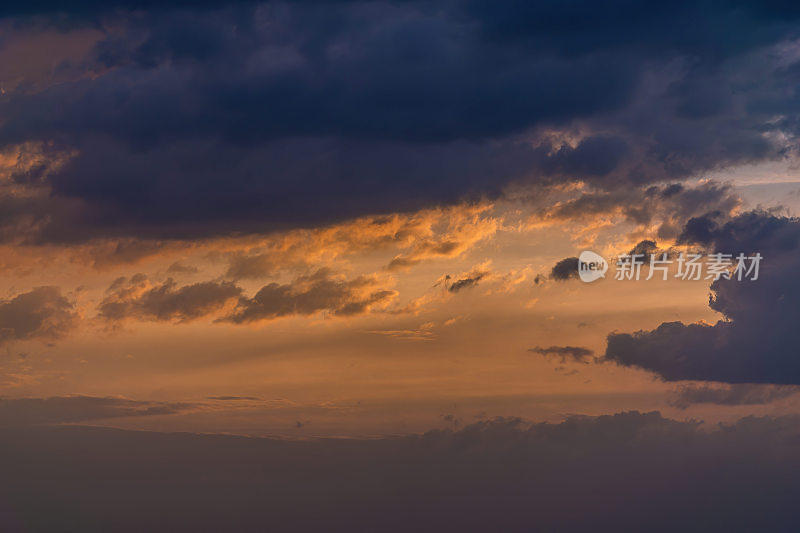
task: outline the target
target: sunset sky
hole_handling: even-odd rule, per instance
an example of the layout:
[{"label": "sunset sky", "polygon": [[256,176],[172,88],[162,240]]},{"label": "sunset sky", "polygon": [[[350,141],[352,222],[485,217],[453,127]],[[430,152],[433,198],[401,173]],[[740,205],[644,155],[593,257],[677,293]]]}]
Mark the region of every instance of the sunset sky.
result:
[{"label": "sunset sky", "polygon": [[[206,457],[197,435],[218,434],[272,438],[254,446],[307,446],[316,461],[361,468],[349,446],[419,462],[418,435],[448,436],[444,448],[480,435],[500,450],[506,425],[533,440],[508,456],[533,466],[559,427],[627,440],[632,427],[693,436],[689,465],[704,456],[741,457],[770,484],[776,474],[755,455],[800,463],[800,449],[756,451],[776,443],[773,431],[800,435],[800,168],[800,8],[783,2],[376,2],[83,0],[76,2],[10,2],[0,8],[0,425],[8,455],[64,444],[99,450],[114,440],[173,450],[161,436],[181,432],[192,457]],[[102,529],[127,511],[108,500],[99,519],[30,481],[39,475],[20,470],[26,497],[0,492],[0,523],[12,531],[77,530]],[[759,280],[718,279],[615,280],[615,260],[621,254],[709,254],[762,255]],[[578,278],[575,258],[584,250],[596,251],[612,265],[605,278],[586,284]],[[558,528],[560,504],[542,504],[541,528],[580,529],[593,519]],[[514,510],[498,522],[488,510],[475,524],[534,527]],[[463,519],[471,495],[443,502],[448,517]],[[609,523],[643,526],[645,517],[608,510]],[[632,450],[630,459],[655,466],[659,446]],[[285,510],[318,501],[304,490],[288,498]],[[770,500],[770,508],[778,531],[789,522],[778,500]],[[364,517],[369,531],[397,509]],[[366,468],[380,487],[396,474]],[[597,466],[595,481],[602,480],[614,461]],[[329,479],[308,481],[321,495]],[[276,530],[293,529],[282,514]],[[245,444],[218,441],[220,451]],[[135,464],[115,455],[108,464]],[[717,494],[712,474],[705,494]]]}]

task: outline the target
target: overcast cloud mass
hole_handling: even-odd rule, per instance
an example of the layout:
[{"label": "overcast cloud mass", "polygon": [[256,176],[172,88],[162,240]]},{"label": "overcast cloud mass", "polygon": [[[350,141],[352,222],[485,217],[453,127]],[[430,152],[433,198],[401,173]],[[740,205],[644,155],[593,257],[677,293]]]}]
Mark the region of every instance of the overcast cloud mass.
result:
[{"label": "overcast cloud mass", "polygon": [[34,221],[26,238],[33,241],[77,241],[111,235],[171,237],[259,231],[329,222],[357,215],[410,209],[500,194],[510,182],[549,183],[578,178],[606,188],[695,177],[721,166],[786,157],[796,129],[795,6],[776,2],[640,4],[630,2],[545,4],[516,2],[490,6],[475,2],[340,2],[119,4],[78,3],[70,7],[38,2],[26,7],[6,7],[6,27],[26,23],[32,32],[53,27],[68,32],[97,27],[104,32],[83,57],[54,64],[64,78],[52,83],[19,83],[5,90],[0,101],[0,144],[50,154],[49,162],[13,171],[10,178],[18,187],[48,191],[34,200],[27,196],[4,199],[17,214],[3,223],[12,226],[21,215]]}]

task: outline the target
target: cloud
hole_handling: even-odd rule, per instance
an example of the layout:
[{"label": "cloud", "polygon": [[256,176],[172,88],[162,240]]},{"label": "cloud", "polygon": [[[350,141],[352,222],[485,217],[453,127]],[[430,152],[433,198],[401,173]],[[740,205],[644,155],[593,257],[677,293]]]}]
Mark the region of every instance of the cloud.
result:
[{"label": "cloud", "polygon": [[800,234],[798,218],[777,216],[768,211],[755,210],[730,219],[715,212],[690,219],[679,237],[679,242],[683,244],[704,246],[714,251],[735,250],[753,250],[781,254],[780,259],[787,260],[782,254],[791,254],[800,247]]},{"label": "cloud", "polygon": [[87,246],[84,253],[90,258],[92,266],[97,269],[106,269],[125,264],[133,264],[138,263],[144,259],[153,257],[171,246],[178,247],[175,243],[167,243],[163,241],[123,238],[96,241]]},{"label": "cloud", "polygon": [[578,257],[570,257],[558,261],[552,268],[550,274],[551,278],[558,281],[564,281],[573,278],[578,279]]},{"label": "cloud", "polygon": [[757,384],[738,384],[723,386],[704,385],[683,385],[673,391],[669,400],[669,405],[684,409],[696,404],[711,404],[731,406],[742,405],[755,405],[768,404],[791,396],[799,392],[795,386],[780,386]]},{"label": "cloud", "polygon": [[58,84],[24,79],[0,101],[0,147],[48,144],[70,157],[47,171],[18,172],[19,186],[41,189],[36,198],[3,197],[14,207],[3,227],[5,236],[31,218],[36,242],[74,242],[103,237],[188,238],[316,226],[371,214],[397,212],[497,196],[513,182],[543,184],[582,180],[604,189],[691,178],[718,168],[791,156],[798,106],[791,95],[798,78],[792,48],[799,14],[789,7],[764,7],[756,3],[635,7],[625,4],[479,6],[470,1],[455,1],[435,10],[416,2],[267,3],[145,2],[86,3],[66,7],[45,2],[4,8],[10,25],[35,28],[58,21],[64,33],[91,25],[99,29],[96,45],[83,57],[55,67],[78,72]]},{"label": "cloud", "polygon": [[409,340],[416,340],[427,341],[436,340],[437,336],[433,329],[434,323],[425,323],[415,329],[393,330],[372,330],[368,332],[370,333],[398,339]]},{"label": "cloud", "polygon": [[491,263],[487,262],[474,268],[468,273],[457,279],[450,284],[448,288],[449,292],[456,293],[462,290],[475,287],[480,282],[491,276],[492,272],[489,267]]},{"label": "cloud", "polygon": [[318,312],[327,311],[336,316],[352,316],[364,314],[375,308],[384,307],[398,295],[396,291],[385,288],[383,281],[376,276],[363,275],[349,280],[333,274],[329,269],[320,269],[313,273],[299,277],[289,284],[271,283],[263,287],[251,298],[240,298],[236,309],[222,320],[241,324],[295,315],[311,315]]},{"label": "cloud", "polygon": [[261,398],[249,396],[231,396],[228,395],[224,396],[209,396],[207,399],[219,401],[261,401]]},{"label": "cloud", "polygon": [[168,267],[167,272],[171,274],[193,274],[198,272],[200,270],[198,268],[193,266],[184,264],[180,261],[176,261]]},{"label": "cloud", "polygon": [[656,413],[628,412],[596,417],[570,417],[560,423],[533,424],[520,419],[500,418],[414,436],[361,439],[313,439],[300,441],[182,433],[135,432],[101,428],[51,427],[3,430],[0,469],[13,494],[4,500],[6,514],[37,530],[54,529],[47,525],[70,523],[80,530],[135,531],[220,530],[261,531],[266,523],[279,530],[374,531],[528,531],[538,529],[570,532],[702,529],[706,531],[790,531],[798,521],[796,498],[800,460],[797,444],[800,428],[797,418],[747,418],[722,427],[699,428],[697,423],[669,420]]},{"label": "cloud", "polygon": [[460,204],[444,208],[427,209],[417,212],[365,217],[318,228],[293,230],[264,237],[244,249],[224,253],[229,265],[225,276],[234,279],[262,279],[293,268],[305,268],[342,259],[348,255],[361,252],[400,251],[387,267],[391,270],[410,267],[428,259],[449,258],[461,255],[497,232],[503,222],[492,214],[492,204]]},{"label": "cloud", "polygon": [[449,291],[454,293],[464,289],[473,287],[477,285],[481,279],[483,279],[486,274],[484,273],[477,273],[473,276],[459,279],[453,282],[448,289]]},{"label": "cloud", "polygon": [[184,322],[222,314],[216,321],[241,324],[296,315],[308,316],[324,310],[336,316],[352,316],[364,314],[374,309],[385,308],[397,295],[397,291],[385,287],[389,280],[375,275],[362,275],[349,280],[322,267],[313,273],[297,277],[289,284],[270,283],[264,286],[251,297],[244,296],[242,288],[229,281],[209,281],[180,286],[171,278],[161,283],[154,283],[144,274],[118,278],[109,287],[104,298],[98,306],[98,318],[113,322],[129,319]]},{"label": "cloud", "polygon": [[589,360],[594,360],[594,352],[591,350],[583,347],[567,346],[562,346],[538,347],[528,349],[529,352],[536,353],[547,356],[558,357],[562,363],[566,362],[568,359],[577,362],[585,363]]},{"label": "cloud", "polygon": [[[180,0],[168,2],[161,2],[153,0],[112,0],[108,1],[94,0],[83,0],[66,5],[58,1],[44,0],[38,0],[31,2],[11,2],[4,4],[0,10],[0,17],[39,16],[53,17],[68,28],[70,22],[75,25],[87,21],[93,21],[105,14],[118,10],[151,9],[178,7],[190,7],[196,9],[210,9],[217,5],[217,2],[206,0]],[[232,4],[249,2],[251,0],[230,0],[226,3]]]},{"label": "cloud", "polygon": [[179,287],[171,277],[161,284],[154,284],[143,274],[138,274],[130,278],[118,278],[109,288],[105,297],[98,306],[99,317],[107,320],[116,321],[131,318],[142,320],[165,321],[189,321],[213,314],[224,308],[226,304],[241,296],[243,290],[231,282],[223,281],[208,281]]},{"label": "cloud", "polygon": [[742,383],[800,384],[800,367],[797,356],[800,345],[800,333],[796,326],[800,317],[796,303],[800,297],[800,284],[796,275],[800,268],[800,221],[794,218],[780,217],[763,212],[748,212],[735,217],[724,223],[703,217],[690,220],[682,234],[682,241],[701,245],[708,251],[749,255],[757,252],[762,255],[758,280],[719,279],[711,284],[710,307],[724,316],[717,324],[669,322],[663,323],[655,330],[630,333],[612,333],[608,337],[605,359],[625,366],[633,366],[653,371],[666,380],[695,380]]},{"label": "cloud", "polygon": [[650,256],[661,252],[658,247],[656,241],[648,239],[646,239],[637,243],[628,253],[630,255],[641,255],[645,256],[645,259],[649,259]]},{"label": "cloud", "polygon": [[0,301],[0,344],[16,340],[25,340],[37,338],[44,339],[58,339],[63,337],[77,325],[78,315],[74,308],[74,304],[61,294],[59,287],[43,286],[18,295],[13,298]]},{"label": "cloud", "polygon": [[175,414],[190,409],[192,405],[184,403],[138,401],[120,398],[76,395],[44,398],[0,398],[0,427],[12,427],[47,424],[71,423],[134,416],[149,416]]},{"label": "cloud", "polygon": [[690,219],[714,213],[721,217],[727,218],[741,206],[741,200],[730,185],[708,181],[692,187],[677,183],[659,186],[627,187],[611,190],[586,189],[576,197],[558,201],[534,214],[530,221],[533,226],[574,221],[590,228],[619,221],[624,221],[635,225],[634,234],[654,232],[659,239],[670,240],[678,238],[681,230]]},{"label": "cloud", "polygon": [[425,234],[415,238],[410,250],[393,258],[387,266],[387,270],[395,270],[407,268],[429,259],[458,257],[482,241],[495,235],[501,226],[501,220],[485,213],[493,206],[480,204],[472,206],[466,205],[459,209],[448,210],[450,215],[446,229],[436,232],[430,225]]}]

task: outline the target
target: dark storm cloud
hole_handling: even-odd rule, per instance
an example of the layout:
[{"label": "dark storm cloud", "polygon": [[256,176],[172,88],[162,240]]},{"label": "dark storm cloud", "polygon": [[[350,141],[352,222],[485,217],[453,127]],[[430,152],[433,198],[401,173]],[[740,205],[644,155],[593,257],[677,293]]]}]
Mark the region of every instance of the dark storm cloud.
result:
[{"label": "dark storm cloud", "polygon": [[577,279],[578,277],[578,257],[569,257],[559,261],[551,268],[550,277],[555,280],[560,281],[568,280],[572,278]]},{"label": "dark storm cloud", "polygon": [[78,315],[75,311],[74,304],[61,294],[59,287],[45,286],[36,288],[28,292],[20,294],[10,299],[0,300],[0,344],[11,341],[39,338],[44,339],[58,339],[65,335],[77,325]]},{"label": "dark storm cloud", "polygon": [[114,321],[129,318],[148,320],[167,321],[172,320],[187,321],[203,317],[218,311],[227,303],[241,296],[243,290],[231,282],[203,282],[179,287],[171,278],[160,284],[151,284],[144,274],[138,274],[130,278],[119,278],[110,286],[104,299],[98,306],[99,317]]},{"label": "dark storm cloud", "polygon": [[271,283],[263,287],[251,298],[240,298],[237,308],[227,317],[221,320],[237,323],[247,323],[295,315],[310,315],[322,311],[328,311],[334,315],[343,316],[352,316],[366,313],[373,307],[387,304],[397,295],[396,291],[383,288],[378,279],[372,276],[360,276],[350,280],[335,276],[328,269],[321,269],[314,273],[299,277],[289,284]]},{"label": "dark storm cloud", "polygon": [[705,385],[685,385],[677,388],[671,395],[669,399],[670,405],[684,409],[696,404],[713,404],[731,406],[768,404],[788,397],[798,393],[800,389],[794,386],[781,386],[758,384],[737,384],[725,386],[713,386]]},{"label": "dark storm cloud", "polygon": [[[241,232],[264,232],[336,221],[351,215],[413,209],[427,205],[452,203],[486,193],[497,195],[506,179],[522,178],[530,167],[530,149],[519,142],[501,144],[456,141],[437,146],[327,139],[287,139],[254,146],[236,146],[216,141],[188,141],[177,144],[168,143],[130,154],[121,144],[98,141],[94,145],[98,151],[75,159],[51,179],[54,197],[16,207],[21,216],[32,210],[40,223],[26,230],[32,242],[71,242],[93,237],[134,235],[151,238],[195,236]],[[417,190],[422,201],[408,195]],[[65,196],[73,203],[61,206]],[[67,209],[79,201],[79,208]]]},{"label": "dark storm cloud", "polygon": [[769,253],[786,254],[792,259],[800,246],[800,221],[796,218],[776,216],[766,211],[751,211],[729,220],[716,213],[694,218],[689,221],[680,236],[679,241],[684,244],[704,246],[714,251],[742,250],[747,251],[763,251]]},{"label": "dark storm cloud", "polygon": [[569,346],[561,346],[539,347],[529,349],[528,351],[542,355],[560,358],[562,363],[566,362],[568,359],[577,362],[587,362],[587,360],[593,360],[594,352],[591,350],[583,347]]},{"label": "dark storm cloud", "polygon": [[[397,2],[173,3],[125,2],[79,2],[71,7],[41,2],[4,6],[6,15],[62,13],[74,20],[89,19],[107,32],[83,63],[86,76],[38,90],[16,89],[0,98],[0,144],[7,146],[29,141],[49,141],[75,154],[69,162],[46,176],[26,178],[48,190],[40,199],[59,207],[19,206],[42,217],[34,241],[72,241],[101,236],[182,237],[313,225],[363,214],[405,210],[485,195],[494,197],[511,181],[587,180],[606,188],[689,177],[710,169],[785,155],[781,134],[795,132],[797,104],[792,95],[800,75],[786,54],[764,48],[797,36],[797,9],[788,5],[698,3],[660,4],[516,2],[510,4]],[[41,25],[41,17],[12,22]]]},{"label": "dark storm cloud", "polygon": [[[182,7],[203,8],[219,7],[220,2],[213,0],[171,0],[167,2],[156,0],[75,0],[68,2],[64,2],[57,0],[32,0],[21,2],[4,2],[0,8],[0,17],[30,16],[35,15],[46,16],[71,17],[61,23],[70,22],[74,24],[85,18],[91,19],[107,12],[117,10],[132,10]],[[246,3],[251,0],[227,0],[227,4]]]},{"label": "dark storm cloud", "polygon": [[84,396],[62,396],[64,397],[0,399],[0,427],[14,427],[45,424],[70,423],[129,416],[149,416],[173,414],[189,409],[192,405],[180,403],[138,401],[120,398]]},{"label": "dark storm cloud", "polygon": [[759,253],[763,256],[758,281],[719,278],[711,284],[710,307],[725,317],[715,324],[670,322],[664,323],[654,330],[628,333],[613,333],[609,335],[605,359],[626,366],[633,366],[653,371],[667,380],[696,380],[743,383],[800,384],[800,306],[800,285],[797,274],[800,270],[800,220],[758,212],[748,212],[723,223],[704,216],[690,221],[682,235],[685,242],[702,245],[709,251],[737,254]]},{"label": "dark storm cloud", "polygon": [[26,526],[18,531],[64,530],[64,523],[78,531],[263,531],[265,527],[282,531],[510,531],[705,531],[792,531],[800,517],[797,505],[800,425],[796,418],[747,418],[730,425],[701,431],[696,423],[671,421],[655,413],[630,412],[598,417],[572,417],[559,424],[532,424],[516,419],[497,419],[471,424],[458,431],[433,431],[417,436],[364,439],[315,439],[294,441],[180,433],[170,434],[73,427],[5,429],[0,433],[4,531],[12,531],[13,519]]}]

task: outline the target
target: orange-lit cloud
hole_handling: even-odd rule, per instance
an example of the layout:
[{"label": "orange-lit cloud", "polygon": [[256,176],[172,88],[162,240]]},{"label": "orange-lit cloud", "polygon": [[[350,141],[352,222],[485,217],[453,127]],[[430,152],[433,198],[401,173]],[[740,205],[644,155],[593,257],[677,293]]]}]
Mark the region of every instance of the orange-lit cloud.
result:
[{"label": "orange-lit cloud", "polygon": [[229,302],[241,296],[242,290],[231,282],[219,282],[209,281],[179,287],[171,278],[160,284],[154,284],[143,274],[137,274],[129,279],[123,277],[116,280],[109,288],[106,296],[99,306],[99,316],[104,319],[114,321],[131,318],[166,321],[172,320],[187,321],[203,317],[220,310]]},{"label": "orange-lit cloud", "polygon": [[325,269],[320,269],[314,273],[298,277],[290,284],[271,283],[263,287],[251,298],[240,298],[237,308],[223,320],[235,323],[247,323],[293,315],[310,315],[322,311],[328,311],[335,316],[350,316],[363,314],[375,308],[386,307],[397,295],[396,291],[385,287],[385,281],[376,276],[361,276],[348,280]]}]

